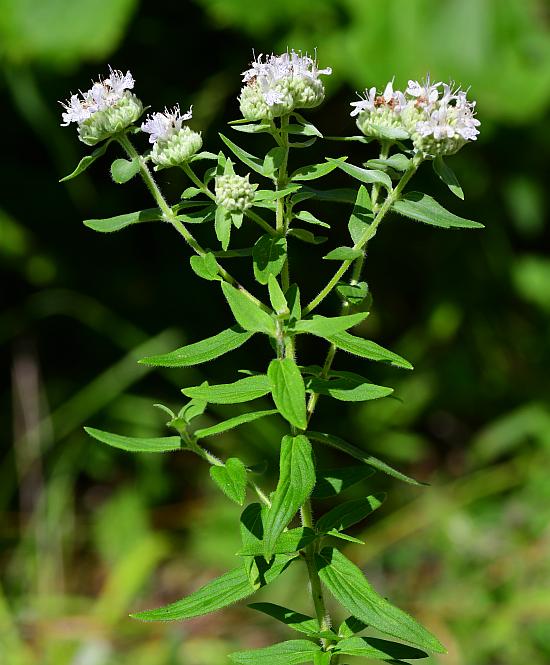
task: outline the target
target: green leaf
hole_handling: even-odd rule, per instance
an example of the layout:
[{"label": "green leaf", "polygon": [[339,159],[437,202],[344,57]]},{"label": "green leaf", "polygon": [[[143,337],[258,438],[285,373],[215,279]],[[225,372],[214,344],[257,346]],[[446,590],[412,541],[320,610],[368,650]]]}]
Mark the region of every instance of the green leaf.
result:
[{"label": "green leaf", "polygon": [[344,302],[347,302],[356,307],[364,304],[369,295],[369,291],[368,284],[364,281],[351,284],[344,282],[340,282],[336,287],[337,292]]},{"label": "green leaf", "polygon": [[362,322],[369,314],[362,312],[348,315],[332,317],[327,317],[319,315],[313,315],[311,319],[305,319],[296,322],[293,327],[293,331],[297,333],[307,333],[316,335],[324,338],[344,331]]},{"label": "green leaf", "polygon": [[276,171],[282,163],[285,155],[285,150],[281,147],[275,147],[268,151],[264,159],[262,167],[263,168],[262,173],[267,177],[272,177]]},{"label": "green leaf", "polygon": [[230,212],[222,206],[217,206],[215,214],[215,232],[217,238],[221,244],[223,250],[227,250],[229,244],[232,225],[232,217]]},{"label": "green leaf", "polygon": [[225,136],[220,133],[220,138],[233,153],[236,156],[246,165],[254,171],[262,175],[264,175],[263,161],[260,159],[242,149]]},{"label": "green leaf", "polygon": [[76,177],[82,173],[95,161],[105,153],[109,145],[112,141],[112,138],[103,143],[90,154],[82,158],[73,172],[62,178],[59,182],[66,182]]},{"label": "green leaf", "polygon": [[299,192],[292,197],[292,203],[295,205],[307,199],[316,198],[317,200],[334,202],[338,203],[353,204],[356,199],[356,190],[349,188],[341,188],[326,190],[318,190],[304,185]]},{"label": "green leaf", "polygon": [[371,360],[378,361],[387,362],[395,366],[406,369],[413,369],[413,366],[406,360],[400,356],[386,349],[372,341],[363,339],[346,332],[341,332],[327,337],[326,339],[334,344],[340,349],[348,352],[354,355]]},{"label": "green leaf", "polygon": [[462,200],[464,200],[464,194],[459,182],[454,172],[447,164],[444,160],[443,156],[439,155],[432,161],[432,164],[434,171],[443,182],[448,186],[452,193]]},{"label": "green leaf", "polygon": [[247,477],[247,471],[245,466],[241,460],[237,458],[229,458],[223,466],[210,466],[210,476],[226,496],[238,504],[243,505],[246,497]]},{"label": "green leaf", "polygon": [[140,163],[138,158],[130,160],[124,159],[116,159],[111,166],[111,175],[114,182],[118,184],[124,184],[133,178],[140,170]]},{"label": "green leaf", "polygon": [[363,249],[355,249],[351,247],[338,247],[331,251],[326,255],[322,258],[327,260],[348,261],[352,261],[359,258],[363,255]]},{"label": "green leaf", "polygon": [[289,288],[285,295],[287,300],[290,312],[289,317],[290,321],[297,321],[301,319],[301,312],[300,293],[299,288],[296,284],[292,284]]},{"label": "green leaf", "polygon": [[342,622],[338,630],[338,635],[343,638],[347,638],[352,637],[357,633],[361,632],[367,628],[367,624],[353,616],[349,616],[347,619]]},{"label": "green leaf", "polygon": [[317,136],[315,137],[323,138],[322,133],[311,123],[304,117],[300,114],[295,111],[292,114],[299,124],[303,130],[302,134],[303,133],[306,135]]},{"label": "green leaf", "polygon": [[260,649],[243,651],[230,654],[229,658],[235,663],[239,665],[298,665],[302,663],[307,663],[312,661],[316,653],[321,652],[321,647],[313,642],[306,640],[291,640]]},{"label": "green leaf", "polygon": [[161,211],[157,208],[153,208],[134,212],[103,219],[92,219],[83,221],[84,225],[93,230],[106,233],[117,231],[133,224],[144,222],[158,221],[163,219]]},{"label": "green leaf", "polygon": [[316,499],[322,499],[337,496],[358,483],[370,477],[374,474],[374,470],[365,465],[359,466],[350,466],[322,471],[318,471],[316,484],[311,496]]},{"label": "green leaf", "polygon": [[384,493],[379,494],[345,502],[335,507],[318,520],[316,527],[321,533],[327,533],[333,529],[343,531],[362,520],[381,506],[386,497]]},{"label": "green leaf", "polygon": [[169,353],[142,358],[138,362],[145,365],[167,367],[187,367],[197,365],[212,360],[238,348],[250,339],[253,333],[244,331],[238,326],[234,326],[209,338],[179,348]]},{"label": "green leaf", "polygon": [[268,283],[270,275],[277,276],[282,270],[287,257],[287,243],[286,238],[280,237],[274,237],[269,234],[265,234],[258,239],[253,248],[253,260],[254,274],[257,281],[261,284],[265,285]]},{"label": "green leaf", "polygon": [[304,181],[316,179],[327,175],[343,163],[347,158],[346,156],[335,159],[326,162],[302,167],[296,170],[291,176],[291,180],[296,181]]},{"label": "green leaf", "polygon": [[268,279],[268,287],[271,305],[276,313],[280,316],[284,316],[289,314],[288,304],[284,294],[276,278],[271,274]]},{"label": "green leaf", "polygon": [[369,637],[350,637],[339,642],[335,648],[335,653],[339,653],[353,656],[384,660],[419,659],[428,657],[427,653],[419,649],[402,644],[381,639]]},{"label": "green leaf", "polygon": [[256,190],[254,198],[255,202],[271,201],[272,202],[288,195],[295,192],[301,188],[301,186],[297,184],[278,190]]},{"label": "green leaf", "polygon": [[385,159],[372,159],[367,162],[368,166],[378,169],[391,169],[402,172],[406,171],[410,164],[410,159],[401,153],[397,153]]},{"label": "green leaf", "polygon": [[191,187],[193,186],[186,188],[182,193],[180,198],[185,200],[193,198],[203,193],[203,190],[197,187]]},{"label": "green leaf", "polygon": [[220,434],[246,423],[252,422],[261,418],[278,413],[277,409],[272,409],[270,410],[266,410],[247,413],[231,418],[209,427],[200,429],[194,432],[194,438],[199,439]]},{"label": "green leaf", "polygon": [[178,417],[182,418],[188,425],[194,419],[199,416],[203,414],[207,406],[207,402],[203,400],[191,400],[179,411]]},{"label": "green leaf", "polygon": [[231,124],[233,129],[245,133],[261,133],[266,132],[270,133],[272,130],[272,126],[268,123],[254,123],[240,124],[228,123]]},{"label": "green leaf", "polygon": [[411,219],[441,228],[484,228],[484,225],[477,222],[459,217],[448,211],[430,196],[419,192],[410,192],[394,203],[392,209],[396,212]]},{"label": "green leaf", "polygon": [[435,637],[408,614],[394,606],[374,590],[364,576],[362,571],[337,550],[332,548],[324,548],[321,553],[315,556],[315,561],[321,580],[335,598],[354,616],[382,632],[397,638],[438,653],[445,653],[445,649]]},{"label": "green leaf", "polygon": [[296,427],[304,430],[307,426],[305,385],[301,373],[294,360],[288,356],[284,358],[271,360],[267,374],[270,382],[272,395],[275,404],[283,417]]},{"label": "green leaf", "polygon": [[[317,619],[311,617],[281,606],[267,602],[249,604],[248,607],[257,611],[268,615],[297,631],[305,634],[313,638],[317,638],[321,635],[321,630]],[[337,639],[336,634],[331,631],[326,631],[327,633],[332,634],[334,639]]]},{"label": "green leaf", "polygon": [[253,375],[239,380],[233,383],[212,385],[212,386],[206,384],[182,389],[183,394],[191,398],[204,400],[209,403],[220,404],[232,404],[250,401],[263,396],[270,392],[271,386],[269,381],[266,375]]},{"label": "green leaf", "polygon": [[371,383],[365,378],[356,375],[354,376],[348,376],[331,379],[327,379],[314,377],[309,379],[307,385],[307,390],[316,393],[329,396],[342,401],[364,401],[383,398],[389,395],[393,392],[392,388],[377,385]]},{"label": "green leaf", "polygon": [[243,292],[225,282],[221,282],[221,286],[223,293],[238,324],[245,330],[252,332],[262,332],[274,337],[276,334],[276,327],[275,320],[255,303],[250,300]]},{"label": "green leaf", "polygon": [[[354,165],[342,162],[340,162],[335,165],[345,172],[358,180],[367,184],[372,184],[377,183],[383,185],[388,191],[392,189],[392,182],[390,177],[385,173],[381,171],[361,168]],[[336,160],[328,158],[329,163],[334,163]]]},{"label": "green leaf", "polygon": [[327,228],[330,228],[330,224],[327,223],[320,220],[307,210],[302,210],[295,214],[295,218],[308,223],[320,226]]},{"label": "green leaf", "polygon": [[270,556],[277,540],[301,506],[307,499],[315,484],[315,472],[310,441],[303,434],[295,437],[287,436],[283,437],[281,444],[279,481],[276,489],[272,496],[271,507],[267,510],[264,523],[264,545],[266,558]]},{"label": "green leaf", "polygon": [[407,483],[415,485],[423,485],[426,483],[421,483],[396,470],[377,458],[366,454],[365,452],[342,439],[334,435],[324,433],[308,431],[308,436],[313,440],[324,443],[344,452],[381,472]]},{"label": "green leaf", "polygon": [[190,259],[190,265],[194,272],[200,277],[209,281],[221,281],[222,279],[219,273],[219,268],[215,256],[210,252],[209,252],[201,256],[192,256]]},{"label": "green leaf", "polygon": [[162,437],[157,438],[145,437],[128,437],[88,427],[83,427],[87,434],[101,442],[111,446],[117,448],[131,452],[166,452],[178,450],[182,448],[181,440],[179,436]]},{"label": "green leaf", "polygon": [[287,235],[294,237],[304,242],[311,244],[317,245],[326,242],[327,237],[323,236],[316,236],[308,230],[299,228],[291,228]]},{"label": "green leaf", "polygon": [[353,242],[358,243],[372,222],[373,216],[371,212],[372,206],[370,196],[364,185],[361,185],[358,191],[353,210],[348,223],[348,228]]},{"label": "green leaf", "polygon": [[[273,550],[273,554],[278,554],[293,553],[303,549],[308,545],[315,541],[318,537],[317,533],[313,530],[307,527],[301,527],[285,531],[279,536],[275,543]],[[263,556],[264,552],[264,543],[259,539],[248,538],[246,542],[243,542],[243,548],[236,554],[247,556]]]},{"label": "green leaf", "polygon": [[[230,605],[253,594],[257,590],[258,586],[252,583],[244,567],[239,567],[213,580],[198,590],[183,599],[169,605],[155,609],[140,612],[130,615],[134,618],[149,621],[159,621],[182,620],[204,615]],[[259,586],[264,586],[270,583],[280,575],[292,561],[288,556],[276,556],[263,572],[259,579]]]},{"label": "green leaf", "polygon": [[193,155],[188,161],[192,162],[196,161],[207,160],[217,160],[219,156],[215,154],[208,151],[202,151]]}]

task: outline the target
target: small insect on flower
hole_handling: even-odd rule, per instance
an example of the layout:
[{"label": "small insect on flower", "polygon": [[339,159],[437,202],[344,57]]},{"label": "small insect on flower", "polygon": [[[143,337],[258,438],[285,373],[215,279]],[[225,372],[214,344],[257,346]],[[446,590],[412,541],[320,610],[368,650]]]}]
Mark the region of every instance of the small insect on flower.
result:
[{"label": "small insect on flower", "polygon": [[200,134],[183,125],[184,122],[192,118],[192,107],[182,115],[178,104],[171,109],[165,108],[164,112],[158,112],[148,116],[146,120],[141,126],[142,131],[149,134],[149,142],[153,144],[151,159],[158,167],[165,168],[182,164],[195,154],[202,146],[202,139]]},{"label": "small insect on flower", "polygon": [[325,90],[319,75],[331,75],[331,68],[319,69],[316,59],[293,50],[279,55],[272,54],[267,56],[260,54],[251,64],[250,68],[243,73],[243,86],[239,99],[241,112],[245,118],[251,120],[270,119],[290,113],[294,109],[315,107],[324,100]]},{"label": "small insect on flower", "polygon": [[393,79],[387,83],[383,92],[379,94],[375,87],[365,90],[364,95],[360,100],[350,104],[353,108],[351,116],[357,116],[357,127],[366,135],[384,140],[391,139],[403,139],[408,138],[408,134],[403,127],[401,116],[402,111],[407,107],[406,95],[401,91],[393,89]]},{"label": "small insect on flower", "polygon": [[121,70],[113,70],[110,66],[108,78],[94,82],[89,90],[72,95],[67,102],[60,102],[65,109],[62,115],[62,126],[67,126],[73,122],[77,124],[80,140],[89,145],[93,145],[113,135],[126,129],[137,120],[143,111],[143,107],[139,99],[131,91],[135,83],[133,76],[128,70],[125,75]]}]

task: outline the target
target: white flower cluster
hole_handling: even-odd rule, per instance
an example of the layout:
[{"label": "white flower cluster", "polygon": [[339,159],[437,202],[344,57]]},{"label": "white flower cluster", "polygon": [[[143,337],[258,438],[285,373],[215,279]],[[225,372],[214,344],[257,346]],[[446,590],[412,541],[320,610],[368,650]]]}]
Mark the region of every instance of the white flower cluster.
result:
[{"label": "white flower cluster", "polygon": [[166,108],[163,113],[158,112],[148,116],[146,120],[141,126],[142,131],[149,134],[149,142],[153,144],[153,148],[151,152],[151,159],[157,166],[164,167],[176,166],[186,161],[202,147],[202,138],[200,134],[183,125],[183,122],[192,118],[192,107],[182,115],[179,106],[175,106],[172,110]]},{"label": "white flower cluster", "polygon": [[258,185],[249,183],[249,173],[244,177],[232,174],[221,175],[216,177],[215,181],[216,203],[231,212],[243,212],[252,206],[254,199],[254,194]]},{"label": "white flower cluster", "polygon": [[331,68],[319,69],[315,59],[293,50],[279,55],[260,55],[251,63],[251,67],[242,74],[245,85],[240,92],[240,108],[244,118],[252,120],[263,119],[271,119],[288,113],[297,108],[313,108],[324,100],[325,90],[319,75],[331,75]]},{"label": "white flower cluster", "polygon": [[62,114],[62,126],[67,126],[73,122],[77,123],[79,136],[83,142],[92,145],[126,128],[138,119],[143,109],[141,102],[130,90],[134,87],[134,80],[129,70],[124,75],[122,71],[109,69],[109,76],[103,80],[93,83],[89,90],[75,94],[66,102],[60,102],[65,110]]},{"label": "white flower cluster", "polygon": [[475,117],[475,102],[468,101],[465,92],[442,82],[431,83],[429,75],[424,82],[410,80],[405,92],[393,91],[393,81],[389,83],[382,94],[377,94],[375,87],[365,91],[365,98],[351,104],[354,108],[350,115],[357,116],[357,125],[364,134],[382,139],[396,139],[411,138],[416,151],[430,156],[452,154],[463,146],[466,142],[476,140],[480,123]]}]

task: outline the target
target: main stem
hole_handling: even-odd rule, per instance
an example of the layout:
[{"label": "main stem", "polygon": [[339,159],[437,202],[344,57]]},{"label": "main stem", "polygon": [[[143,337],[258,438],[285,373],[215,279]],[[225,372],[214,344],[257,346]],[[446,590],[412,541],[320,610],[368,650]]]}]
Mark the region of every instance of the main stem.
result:
[{"label": "main stem", "polygon": [[[136,150],[126,134],[121,134],[117,139],[130,158],[138,162],[141,177],[153,197],[165,220],[170,223],[196,253],[200,256],[204,256],[207,252],[198,242],[182,222],[178,219],[171,207],[167,202],[147,165],[146,161]],[[227,271],[218,263],[218,273],[224,280],[242,292],[250,300],[267,312],[272,312],[269,308],[256,298],[246,289]]]},{"label": "main stem", "polygon": [[[322,586],[315,562],[316,546],[312,543],[303,550],[303,557],[306,564],[309,580],[311,593],[316,615],[321,631],[329,630],[331,626],[331,619],[326,607]],[[281,123],[278,143],[284,150],[283,159],[279,168],[276,185],[278,192],[286,186],[288,179],[287,169],[289,152],[290,147],[286,128],[288,124],[288,116],[281,117]],[[284,197],[277,200],[276,219],[276,229],[280,235],[284,237],[288,230],[291,221],[288,217],[288,210]],[[303,526],[313,529],[314,523],[311,502],[308,498],[300,509],[301,518]],[[289,261],[287,256],[281,275],[281,285],[284,292],[289,288]],[[285,339],[283,351],[285,356],[295,359],[295,345],[293,339]],[[321,643],[324,649],[329,645],[329,640],[322,638]],[[293,431],[293,435],[297,432]]]}]

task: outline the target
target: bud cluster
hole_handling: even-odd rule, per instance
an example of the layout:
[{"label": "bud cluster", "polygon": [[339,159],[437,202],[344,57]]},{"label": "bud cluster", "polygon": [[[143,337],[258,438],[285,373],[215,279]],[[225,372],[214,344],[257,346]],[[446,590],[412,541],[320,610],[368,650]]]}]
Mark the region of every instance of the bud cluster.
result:
[{"label": "bud cluster", "polygon": [[202,146],[202,138],[200,134],[183,125],[184,121],[191,119],[192,115],[192,106],[186,114],[181,114],[179,106],[175,106],[172,110],[167,109],[162,113],[158,112],[148,116],[146,120],[141,126],[142,131],[150,134],[149,140],[153,145],[151,156],[152,161],[158,166],[166,168],[172,166],[176,166],[186,161],[196,153]]},{"label": "bud cluster", "polygon": [[427,156],[448,155],[456,152],[469,141],[476,140],[480,123],[475,117],[475,103],[467,100],[466,93],[458,88],[453,90],[451,86],[440,82],[432,84],[428,76],[423,83],[410,80],[405,92],[393,91],[393,81],[388,83],[383,94],[377,94],[375,87],[366,91],[364,98],[351,104],[354,108],[350,115],[357,116],[357,126],[366,135],[381,139],[394,138],[410,138],[417,153]]},{"label": "bud cluster", "polygon": [[249,183],[249,174],[243,177],[233,174],[216,176],[215,183],[216,203],[230,212],[243,212],[252,206],[257,185]]},{"label": "bud cluster", "polygon": [[106,79],[95,82],[88,91],[72,95],[68,102],[61,102],[65,110],[62,115],[62,126],[66,126],[73,122],[77,123],[79,139],[89,145],[94,145],[125,129],[136,121],[143,111],[143,107],[139,99],[130,91],[134,86],[134,80],[129,70],[125,75],[121,71],[110,68],[109,75]]},{"label": "bud cluster", "polygon": [[260,55],[243,74],[244,85],[239,99],[241,112],[244,118],[251,120],[270,119],[287,114],[296,109],[316,107],[323,101],[325,94],[324,86],[319,75],[331,75],[331,68],[318,69],[316,60],[307,55],[303,55],[293,50],[277,56],[273,54],[266,56]]}]

